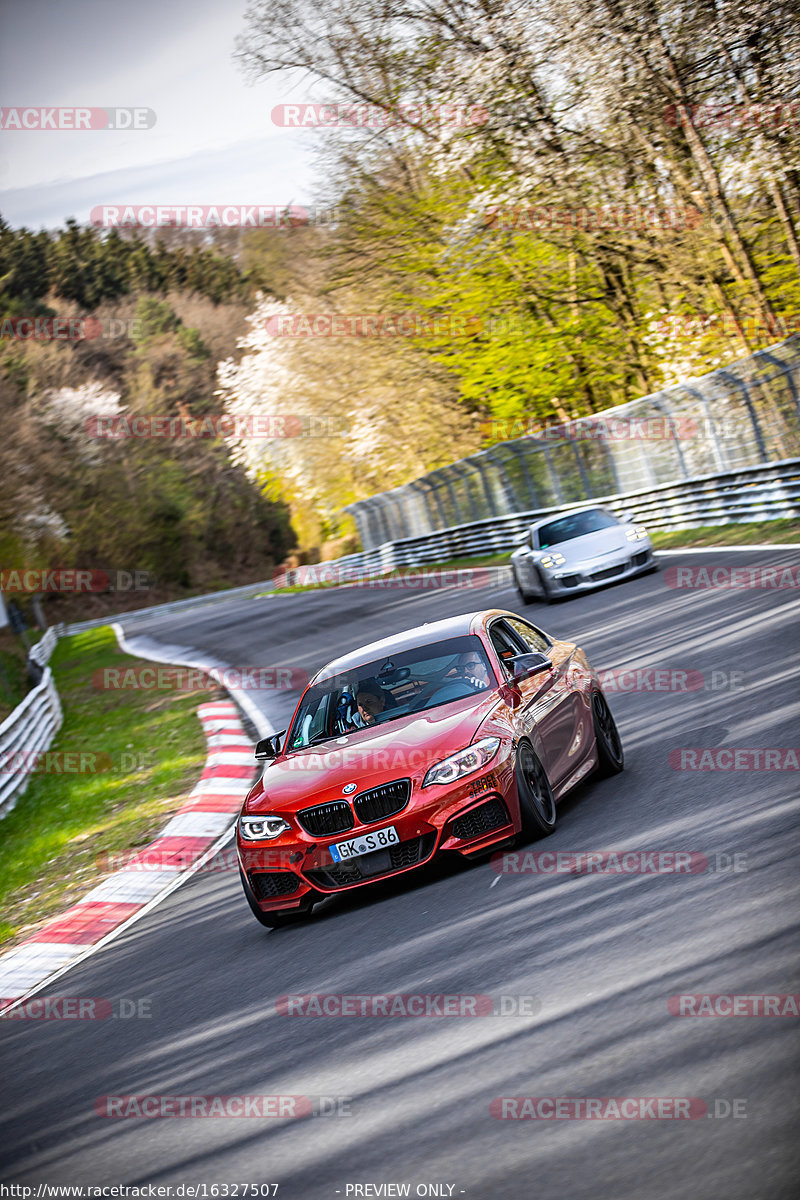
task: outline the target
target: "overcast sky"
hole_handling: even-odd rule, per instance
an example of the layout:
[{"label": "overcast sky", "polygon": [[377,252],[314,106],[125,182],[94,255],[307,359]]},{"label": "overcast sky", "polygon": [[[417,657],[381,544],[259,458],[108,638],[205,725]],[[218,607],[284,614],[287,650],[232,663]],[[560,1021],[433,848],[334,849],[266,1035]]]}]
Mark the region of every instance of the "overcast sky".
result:
[{"label": "overcast sky", "polygon": [[93,207],[106,204],[187,204],[282,205],[328,199],[317,192],[314,150],[325,132],[280,130],[270,123],[272,106],[304,97],[307,89],[274,76],[250,86],[233,58],[234,38],[245,31],[245,0],[142,0],[133,4],[112,0],[1,0],[0,103],[5,107],[31,106],[140,107],[156,111],[155,128],[126,131],[96,130],[0,131],[0,213],[13,226],[57,228],[69,215],[85,223]]}]

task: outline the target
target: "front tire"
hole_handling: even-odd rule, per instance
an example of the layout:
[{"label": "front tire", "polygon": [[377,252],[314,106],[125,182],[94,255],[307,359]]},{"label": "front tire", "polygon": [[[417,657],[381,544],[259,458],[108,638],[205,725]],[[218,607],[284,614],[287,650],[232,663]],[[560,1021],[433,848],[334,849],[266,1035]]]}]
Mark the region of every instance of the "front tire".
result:
[{"label": "front tire", "polygon": [[514,569],[514,576],[516,588],[522,604],[526,605],[531,603],[534,598],[532,594],[524,589],[520,582],[516,569]]},{"label": "front tire", "polygon": [[621,772],[624,768],[624,753],[619,732],[604,695],[600,690],[592,693],[592,712],[598,759],[598,772],[602,778]]},{"label": "front tire", "polygon": [[314,901],[308,901],[300,908],[291,910],[266,912],[261,910],[250,888],[243,872],[240,867],[240,877],[245,897],[252,912],[258,922],[263,926],[270,928],[280,928],[297,923],[310,914]]},{"label": "front tire", "polygon": [[547,835],[554,830],[556,822],[556,809],[555,800],[544,767],[528,741],[523,738],[518,745],[515,771],[522,824],[522,836],[528,838]]},{"label": "front tire", "polygon": [[550,590],[545,577],[542,572],[542,571],[537,568],[537,574],[541,591],[541,601],[546,604],[551,605],[554,601],[554,597]]}]

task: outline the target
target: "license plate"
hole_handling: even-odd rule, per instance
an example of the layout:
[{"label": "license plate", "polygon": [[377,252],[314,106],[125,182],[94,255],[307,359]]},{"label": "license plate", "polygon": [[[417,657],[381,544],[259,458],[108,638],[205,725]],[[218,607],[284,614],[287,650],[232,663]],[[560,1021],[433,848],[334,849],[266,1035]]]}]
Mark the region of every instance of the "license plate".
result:
[{"label": "license plate", "polygon": [[328,847],[334,862],[340,862],[364,854],[385,848],[391,845],[399,843],[400,839],[395,827],[386,827],[379,830],[374,830],[343,842],[332,844]]}]

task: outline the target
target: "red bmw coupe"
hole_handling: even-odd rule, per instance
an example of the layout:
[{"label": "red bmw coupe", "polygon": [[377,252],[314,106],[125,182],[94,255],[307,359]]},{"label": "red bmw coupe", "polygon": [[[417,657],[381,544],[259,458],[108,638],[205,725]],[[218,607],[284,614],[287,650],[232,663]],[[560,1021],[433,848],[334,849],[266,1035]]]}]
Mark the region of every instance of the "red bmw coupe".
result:
[{"label": "red bmw coupe", "polygon": [[257,744],[255,758],[267,762],[261,778],[246,797],[237,825],[237,844],[244,893],[257,921],[272,928],[293,921],[324,897],[417,868],[442,851],[455,851],[470,859],[522,838],[545,835],[555,828],[557,802],[593,770],[609,775],[623,770],[622,742],[597,677],[582,651],[573,643],[556,640],[510,611],[490,610],[444,619],[373,643],[333,661],[312,679],[294,711],[289,729]]}]

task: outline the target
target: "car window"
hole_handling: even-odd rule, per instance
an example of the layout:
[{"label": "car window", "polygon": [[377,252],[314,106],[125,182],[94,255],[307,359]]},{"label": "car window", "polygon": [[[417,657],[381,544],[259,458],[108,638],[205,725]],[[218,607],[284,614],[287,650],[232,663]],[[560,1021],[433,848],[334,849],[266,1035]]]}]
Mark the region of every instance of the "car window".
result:
[{"label": "car window", "polygon": [[341,673],[327,676],[322,672],[305,692],[287,737],[287,751],[301,750],[315,743],[364,728],[363,718],[358,712],[359,689],[364,689],[377,700],[370,724],[382,725],[407,715],[467,697],[497,685],[486,650],[476,635],[466,635],[432,643],[370,662]]},{"label": "car window", "polygon": [[519,654],[527,652],[527,646],[512,629],[507,621],[505,619],[495,621],[490,628],[489,633],[492,644],[507,676],[511,674],[510,660]]},{"label": "car window", "polygon": [[571,514],[560,518],[540,527],[536,534],[539,549],[546,549],[578,537],[619,525],[618,520],[610,514],[600,509]]},{"label": "car window", "polygon": [[533,652],[546,653],[551,644],[550,640],[540,631],[523,620],[509,618],[508,623],[523,642],[527,652]]}]

